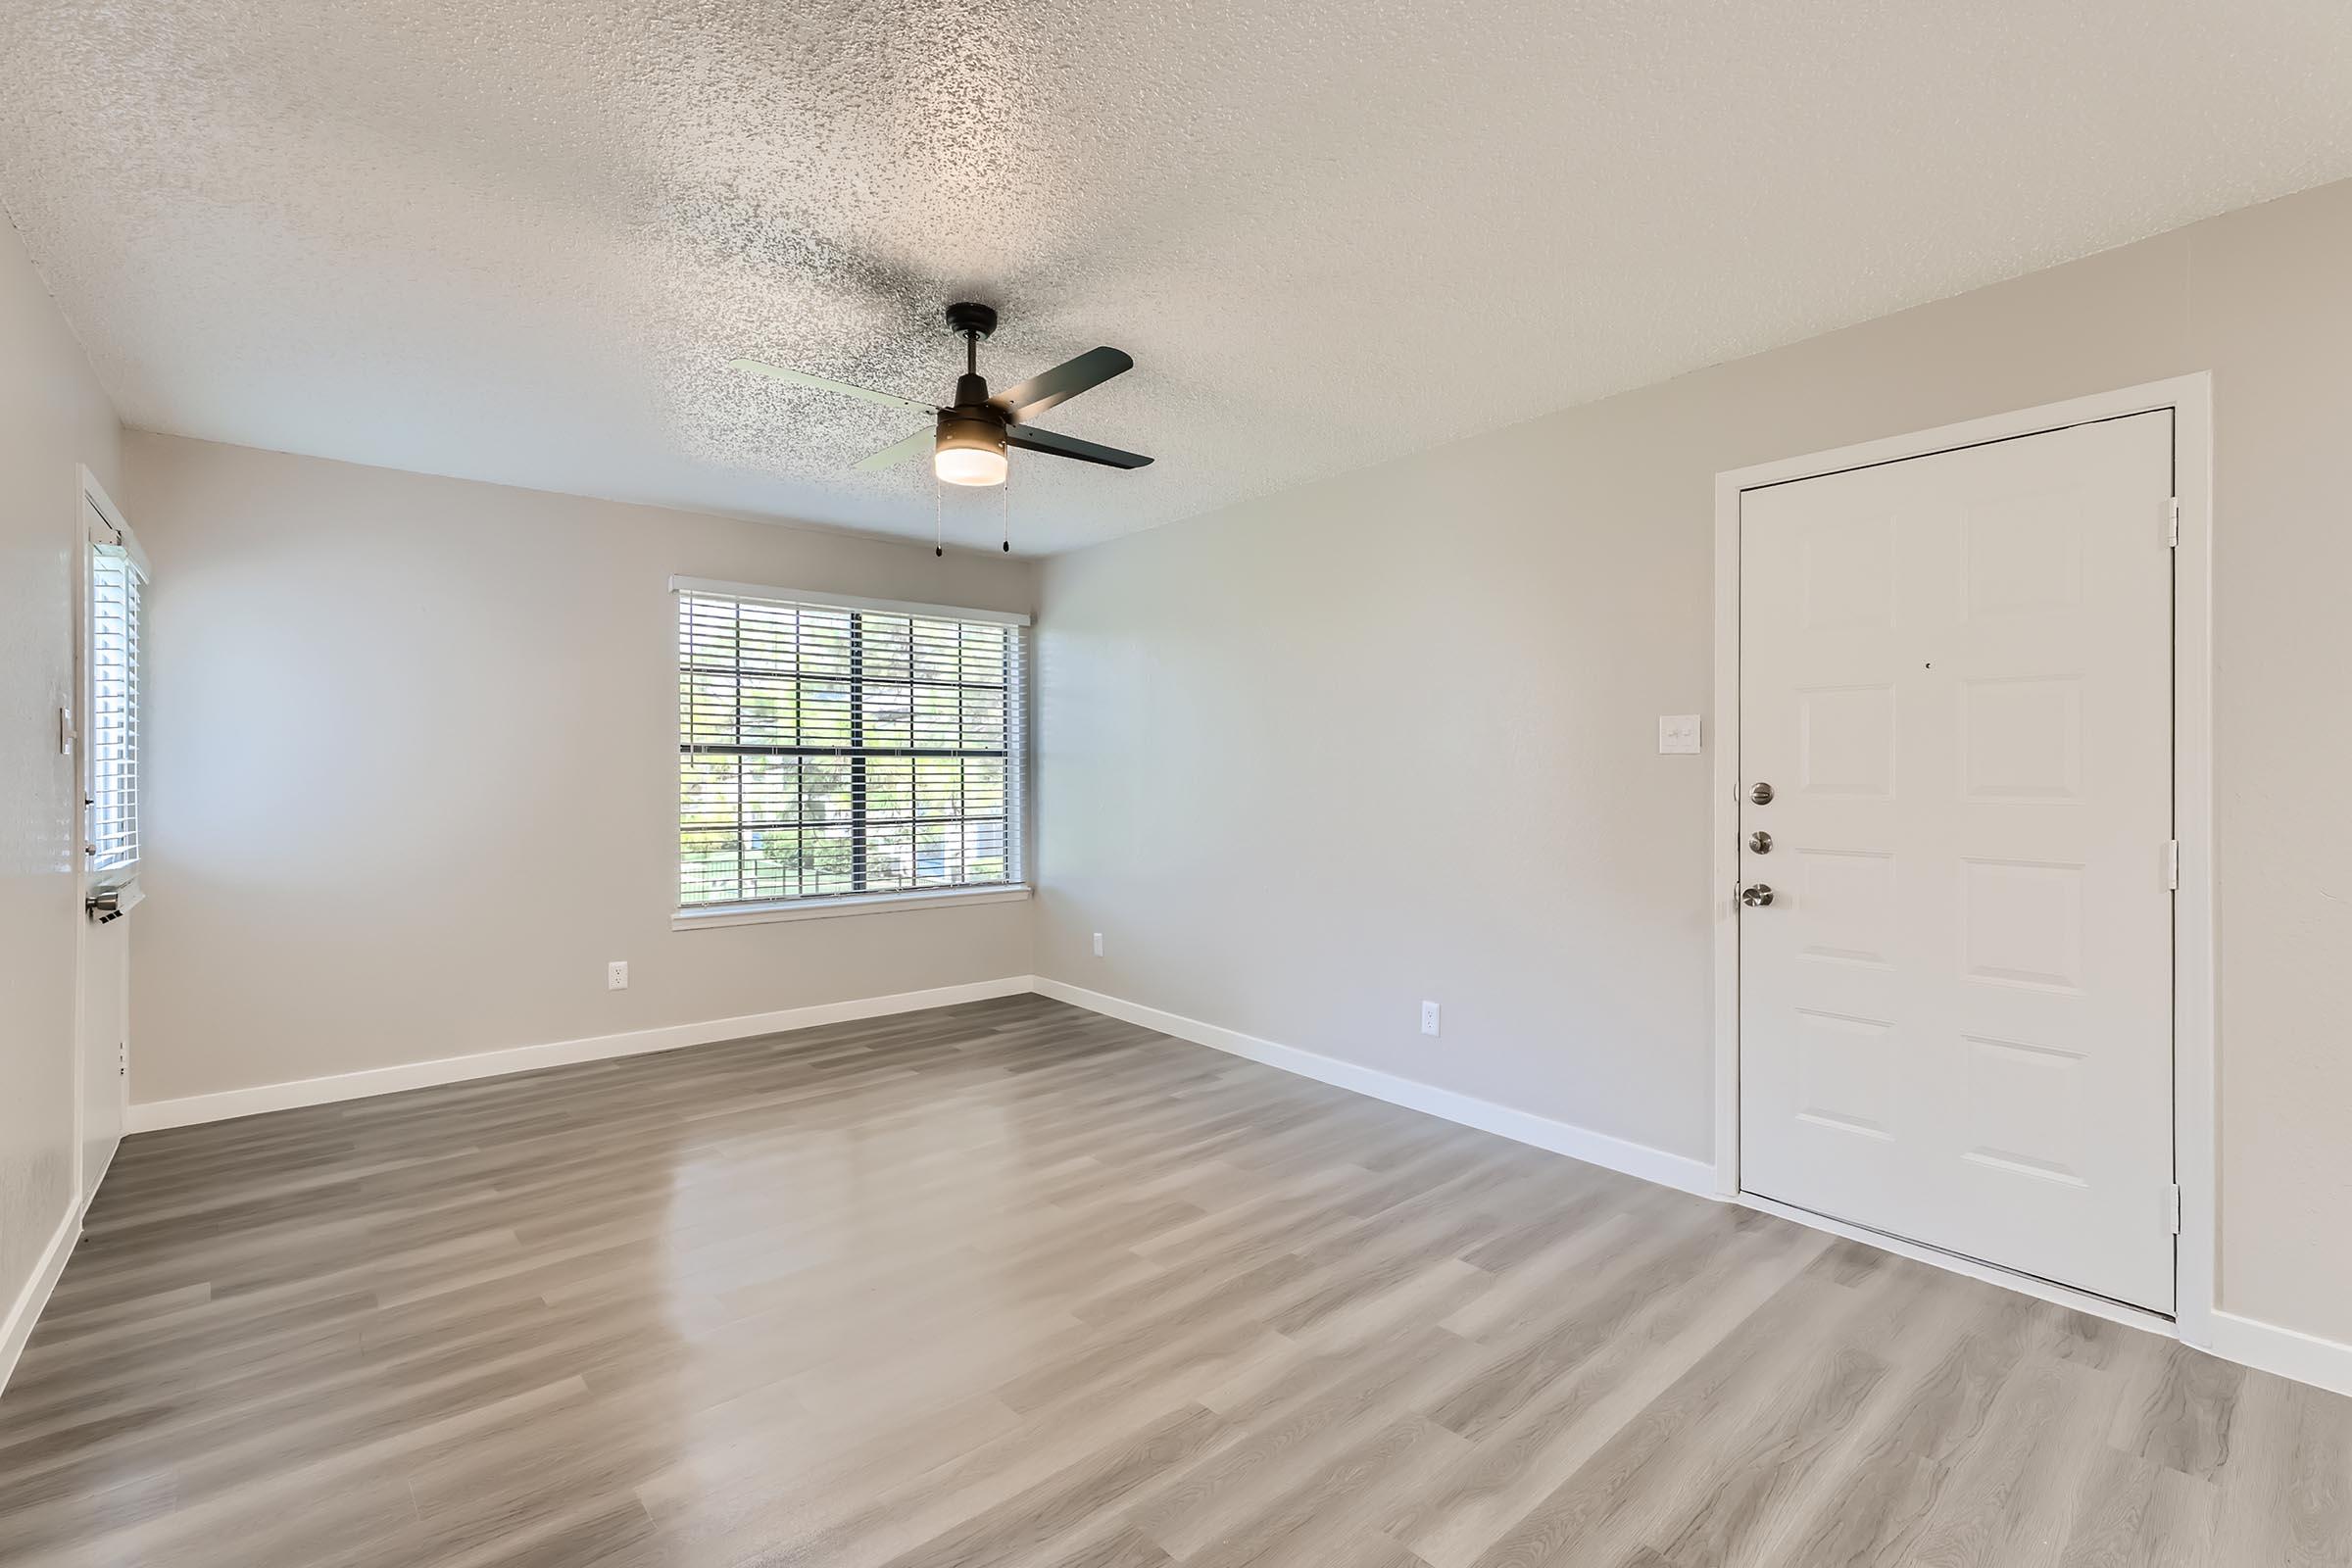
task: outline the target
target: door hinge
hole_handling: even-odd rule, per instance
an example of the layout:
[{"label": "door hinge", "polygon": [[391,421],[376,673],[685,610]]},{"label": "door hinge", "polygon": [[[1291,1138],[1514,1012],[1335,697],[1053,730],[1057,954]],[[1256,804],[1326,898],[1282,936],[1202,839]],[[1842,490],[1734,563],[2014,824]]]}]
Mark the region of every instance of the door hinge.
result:
[{"label": "door hinge", "polygon": [[2169,1224],[2171,1234],[2178,1235],[2181,1233],[2181,1207],[2182,1201],[2181,1189],[2177,1183],[2168,1187],[2168,1202]]},{"label": "door hinge", "polygon": [[2165,871],[2168,890],[2178,891],[2180,885],[2180,860],[2179,840],[2168,840],[2165,852]]},{"label": "door hinge", "polygon": [[2177,548],[2180,542],[2181,511],[2179,498],[2168,498],[2165,514],[2166,541],[2168,548]]}]

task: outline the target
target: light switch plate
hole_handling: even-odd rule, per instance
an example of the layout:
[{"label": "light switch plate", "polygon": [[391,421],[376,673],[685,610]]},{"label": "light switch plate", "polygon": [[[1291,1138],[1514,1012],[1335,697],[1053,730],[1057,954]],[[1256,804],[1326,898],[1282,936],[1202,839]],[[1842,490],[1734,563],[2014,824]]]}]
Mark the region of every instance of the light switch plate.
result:
[{"label": "light switch plate", "polygon": [[1657,750],[1660,755],[1692,755],[1701,752],[1701,722],[1699,714],[1662,715],[1658,718]]}]

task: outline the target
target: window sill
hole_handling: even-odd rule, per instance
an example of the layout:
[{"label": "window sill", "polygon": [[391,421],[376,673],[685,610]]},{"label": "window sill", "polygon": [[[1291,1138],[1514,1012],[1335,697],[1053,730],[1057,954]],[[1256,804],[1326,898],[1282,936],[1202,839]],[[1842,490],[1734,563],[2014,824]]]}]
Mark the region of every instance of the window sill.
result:
[{"label": "window sill", "polygon": [[672,914],[672,930],[688,930],[822,918],[919,908],[975,906],[1027,900],[1033,891],[1026,883],[964,889],[904,892],[722,906],[706,909],[681,909]]}]

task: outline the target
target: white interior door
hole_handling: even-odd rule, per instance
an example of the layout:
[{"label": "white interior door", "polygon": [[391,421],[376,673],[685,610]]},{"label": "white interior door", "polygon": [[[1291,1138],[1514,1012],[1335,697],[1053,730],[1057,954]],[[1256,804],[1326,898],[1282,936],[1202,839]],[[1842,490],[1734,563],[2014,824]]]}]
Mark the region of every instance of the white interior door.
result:
[{"label": "white interior door", "polygon": [[122,518],[92,484],[84,499],[85,531],[77,622],[84,918],[77,954],[78,1169],[82,1202],[92,1198],[122,1135],[129,1022],[130,908],[139,901],[141,755],[139,729],[144,558]]},{"label": "white interior door", "polygon": [[1750,1193],[2160,1312],[2174,1310],[2172,990],[2172,412],[2159,411],[1752,490],[1740,497],[1741,880],[1772,895],[1740,909],[1740,1186]]}]

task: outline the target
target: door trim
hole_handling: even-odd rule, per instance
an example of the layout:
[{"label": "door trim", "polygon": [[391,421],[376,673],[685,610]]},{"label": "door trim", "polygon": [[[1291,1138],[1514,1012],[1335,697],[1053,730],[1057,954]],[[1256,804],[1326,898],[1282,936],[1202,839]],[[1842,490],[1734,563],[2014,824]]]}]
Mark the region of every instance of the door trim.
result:
[{"label": "door trim", "polygon": [[2167,1332],[2199,1348],[2211,1346],[2216,1303],[2216,952],[2213,898],[2211,543],[2211,373],[2196,373],[1722,472],[1715,485],[1713,851],[1715,1196],[1852,1236],[1850,1227],[1742,1192],[1740,1182],[1739,839],[1740,498],[1746,490],[2165,409],[2175,413],[2175,491],[2181,510],[2174,578],[2174,808],[2181,872],[2174,908],[2174,1176],[2181,1191],[2181,1218],[2176,1252],[2176,1319],[2166,1320],[2028,1276],[1870,1233],[1860,1239],[2041,1298]]}]

